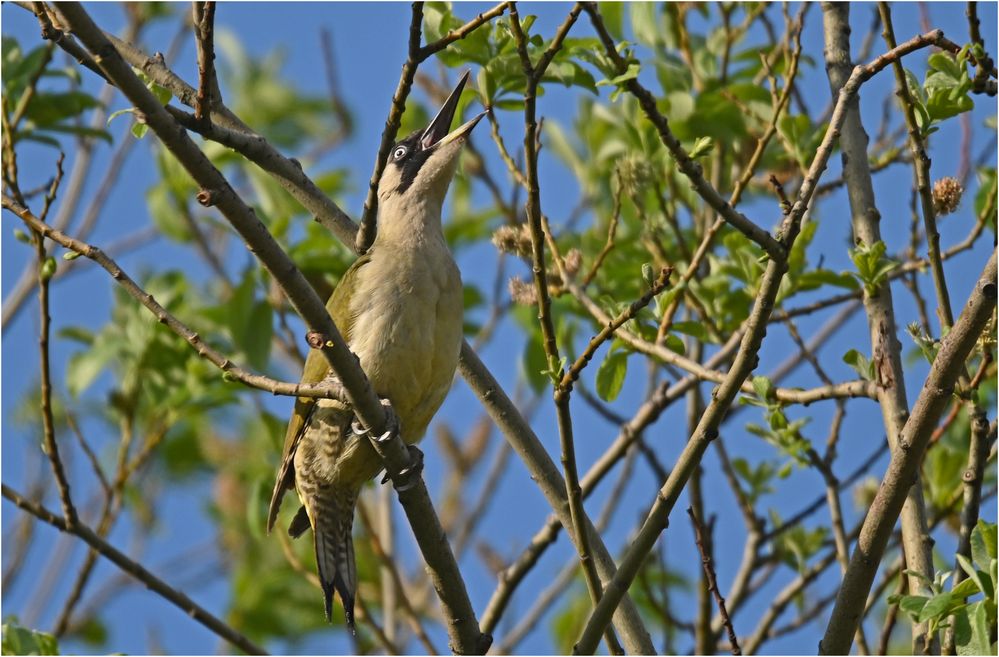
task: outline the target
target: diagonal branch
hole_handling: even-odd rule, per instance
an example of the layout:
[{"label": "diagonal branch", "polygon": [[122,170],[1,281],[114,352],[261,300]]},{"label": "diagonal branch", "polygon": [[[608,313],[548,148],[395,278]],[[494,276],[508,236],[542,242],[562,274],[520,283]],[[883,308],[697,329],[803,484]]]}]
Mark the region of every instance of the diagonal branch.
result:
[{"label": "diagonal branch", "polygon": [[406,102],[412,87],[419,65],[434,54],[444,49],[453,42],[463,39],[480,26],[503,13],[507,4],[502,3],[483,13],[459,28],[455,29],[431,44],[421,47],[421,25],[423,18],[423,2],[413,2],[409,34],[408,57],[403,66],[401,76],[392,100],[391,108],[382,135],[373,173],[369,181],[368,192],[354,246],[355,250],[362,254],[368,250],[375,239],[378,202],[377,189],[399,129]]},{"label": "diagonal branch", "polygon": [[18,507],[63,532],[79,537],[92,548],[124,571],[173,604],[217,635],[221,637],[248,654],[265,655],[266,651],[225,623],[196,603],[185,594],[165,582],[94,533],[88,526],[78,522],[71,525],[43,506],[27,499],[15,490],[4,484],[2,488],[2,495]]},{"label": "diagonal branch", "polygon": [[282,382],[249,372],[234,363],[203,340],[198,333],[179,320],[156,301],[154,297],[137,284],[118,264],[100,249],[82,241],[71,238],[48,226],[26,208],[4,194],[2,198],[2,206],[17,215],[31,229],[73,252],[91,259],[103,268],[130,295],[150,311],[159,321],[188,342],[199,355],[223,371],[225,377],[240,381],[246,385],[278,395],[301,397],[317,397],[343,400],[341,392],[325,383],[309,384]]},{"label": "diagonal branch", "polygon": [[950,332],[943,338],[924,385],[899,436],[899,448],[895,451],[873,502],[864,521],[856,547],[846,572],[824,635],[819,647],[819,653],[829,655],[846,654],[864,609],[867,596],[909,489],[916,476],[934,427],[951,399],[955,384],[974,346],[996,308],[997,286],[997,258],[994,250],[960,316]]}]

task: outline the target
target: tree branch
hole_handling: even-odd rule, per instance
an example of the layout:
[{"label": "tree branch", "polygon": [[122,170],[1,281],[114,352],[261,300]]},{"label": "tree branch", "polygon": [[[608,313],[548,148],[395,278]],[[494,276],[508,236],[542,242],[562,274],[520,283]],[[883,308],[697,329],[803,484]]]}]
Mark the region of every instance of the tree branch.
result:
[{"label": "tree branch", "polygon": [[[733,655],[741,655],[737,638],[725,605],[725,600],[719,591],[711,557],[705,545],[704,535],[704,529],[701,522],[697,517],[692,507],[688,507],[687,512],[694,528],[696,544],[701,556],[703,569],[707,577],[709,590],[715,598],[724,625],[727,631]],[[713,526],[713,517],[709,522],[709,527]]]},{"label": "tree branch", "polygon": [[[901,430],[908,414],[908,404],[901,358],[901,345],[896,337],[897,329],[892,293],[889,284],[882,284],[874,294],[865,293],[863,299],[868,318],[872,356],[879,385],[878,396],[889,445],[894,453],[901,439]],[[858,98],[848,105],[840,142],[842,150],[843,176],[846,182],[856,243],[870,247],[881,242],[880,220],[867,158],[868,139],[861,120]],[[926,581],[932,581],[933,571],[931,547],[921,486],[917,480],[911,488],[902,519],[902,530],[909,571],[909,591],[914,594],[927,588]],[[851,69],[849,42],[849,6],[823,2],[826,68],[832,93],[840,94]],[[913,627],[913,650],[921,650],[922,641],[917,640],[926,633],[927,623],[915,623]]]},{"label": "tree branch", "polygon": [[[579,481],[572,420],[569,404],[572,377],[565,380],[554,328],[545,259],[546,235],[541,211],[538,166],[538,143],[539,127],[536,115],[538,87],[543,75],[581,11],[581,6],[576,3],[537,65],[532,64],[528,50],[528,41],[522,26],[516,4],[511,1],[508,6],[512,31],[526,83],[524,94],[524,145],[528,199],[526,206],[527,223],[531,237],[534,284],[544,351],[547,358],[549,375],[555,382],[553,392],[560,438],[561,456],[571,521],[570,533],[574,536],[588,592],[594,605],[598,603],[602,593],[600,580],[592,559],[588,534],[583,528],[584,509]],[[621,654],[622,650],[612,629],[608,629],[604,634],[610,654]],[[570,381],[570,386],[562,386],[561,381]]]},{"label": "tree branch", "polygon": [[0,489],[4,497],[23,510],[65,533],[77,536],[104,557],[203,625],[212,632],[248,654],[265,655],[266,651],[200,606],[183,593],[157,577],[145,568],[99,537],[88,527],[80,522],[70,525],[40,504],[36,504],[5,484]]},{"label": "tree branch", "polygon": [[954,385],[972,349],[996,307],[996,252],[993,251],[961,315],[949,333],[943,338],[924,385],[899,436],[899,443],[863,524],[858,541],[842,583],[819,650],[819,654],[846,654],[864,608],[867,596],[896,521],[917,473],[933,429],[954,391]]},{"label": "tree branch", "polygon": [[193,7],[193,21],[196,39],[199,82],[195,106],[195,115],[198,121],[206,125],[211,123],[210,109],[214,103],[221,101],[214,63],[215,59],[214,42],[214,21],[217,2],[211,1],[194,0]]}]

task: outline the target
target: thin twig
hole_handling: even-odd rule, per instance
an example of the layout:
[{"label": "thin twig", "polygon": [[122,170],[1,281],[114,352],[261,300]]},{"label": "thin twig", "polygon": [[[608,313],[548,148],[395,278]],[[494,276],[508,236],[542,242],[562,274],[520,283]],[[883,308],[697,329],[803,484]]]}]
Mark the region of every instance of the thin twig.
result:
[{"label": "thin twig", "polygon": [[[525,127],[524,146],[528,199],[526,207],[532,247],[532,264],[543,346],[553,380],[564,380],[551,309],[545,258],[546,238],[541,209],[538,169],[538,144],[539,128],[536,113],[538,86],[547,68],[582,9],[578,3],[574,5],[565,21],[561,24],[549,47],[536,64],[532,63],[528,49],[528,41],[522,27],[516,4],[511,1],[508,5],[511,27],[526,83],[524,94],[524,115]],[[591,556],[588,534],[582,525],[584,512],[578,473],[571,413],[569,407],[569,390],[563,391],[562,383],[556,383],[553,391],[559,430],[562,463],[573,533],[575,537],[586,584],[593,604],[597,604],[601,596],[602,586]],[[610,654],[624,654],[612,629],[604,633]]]},{"label": "thin twig", "polygon": [[32,214],[29,210],[4,194],[2,206],[17,215],[31,228],[71,251],[91,259],[107,271],[115,281],[125,289],[130,295],[154,314],[158,320],[187,341],[202,357],[222,370],[226,376],[250,386],[279,395],[326,398],[343,400],[343,392],[326,383],[308,384],[281,382],[248,372],[211,347],[194,331],[171,314],[99,248],[69,237],[49,227]]},{"label": "thin twig", "polygon": [[[936,290],[938,306],[937,310],[942,332],[946,332],[953,324],[953,315],[940,252],[940,236],[937,226],[937,219],[932,196],[930,173],[930,161],[922,135],[916,119],[915,107],[901,62],[897,60],[892,64],[896,80],[896,93],[901,101],[903,112],[908,130],[911,158],[914,170],[915,186],[919,195],[927,242],[930,269]],[[888,48],[893,49],[897,46],[891,19],[891,11],[887,3],[879,1],[878,5],[883,27],[883,37]]]},{"label": "thin twig", "polygon": [[[49,283],[51,276],[48,266],[56,264],[54,258],[50,259],[44,243],[44,233],[36,228],[34,240],[36,249],[40,322],[39,334],[41,406],[43,433],[43,450],[50,462],[55,479],[65,521],[70,526],[74,526],[78,521],[77,513],[72,501],[69,481],[61,458],[56,440],[52,408],[52,389],[49,344],[49,338],[51,321],[49,303]],[[57,173],[45,198],[45,203],[38,223],[42,223],[56,195],[63,176],[63,155],[60,154],[57,164]]]},{"label": "thin twig", "polygon": [[220,102],[219,88],[215,69],[214,30],[214,21],[217,2],[211,1],[194,0],[193,7],[193,20],[196,39],[198,71],[198,89],[195,104],[195,116],[198,121],[206,125],[211,123],[211,108],[216,102]]},{"label": "thin twig", "polygon": [[354,247],[358,253],[365,253],[375,239],[378,202],[377,189],[400,125],[406,102],[413,84],[418,67],[425,60],[454,42],[464,38],[483,24],[502,14],[506,7],[505,2],[496,6],[431,44],[421,47],[421,26],[423,19],[423,2],[413,2],[410,22],[407,61],[403,64],[401,76],[392,100],[392,104],[381,139],[373,173],[369,181],[368,191]]},{"label": "thin twig", "polygon": [[[708,579],[709,589],[714,596],[728,634],[731,647],[732,655],[741,655],[736,634],[725,606],[725,600],[718,589],[716,576],[711,561],[711,557],[706,550],[704,540],[704,528],[694,512],[693,507],[688,507],[687,512],[690,517],[694,528],[696,545],[700,554],[704,571]],[[709,527],[713,527],[713,520],[709,522]]]}]

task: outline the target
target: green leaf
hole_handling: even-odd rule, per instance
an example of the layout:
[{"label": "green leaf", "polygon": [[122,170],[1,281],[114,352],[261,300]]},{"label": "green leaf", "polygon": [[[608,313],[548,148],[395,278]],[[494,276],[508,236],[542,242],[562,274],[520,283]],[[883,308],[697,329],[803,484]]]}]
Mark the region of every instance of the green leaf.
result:
[{"label": "green leaf", "polygon": [[765,376],[754,376],[752,379],[752,386],[756,395],[762,400],[766,401],[770,400],[773,388],[772,380]]},{"label": "green leaf", "polygon": [[957,626],[955,636],[959,655],[988,655],[994,653],[991,640],[990,621],[987,615],[984,602],[978,602],[968,607],[967,614],[968,632],[961,632],[961,625]]},{"label": "green leaf", "polygon": [[88,329],[81,326],[77,326],[69,325],[58,330],[57,335],[62,338],[74,341],[84,345],[91,345],[94,340],[94,333]]},{"label": "green leaf", "polygon": [[614,39],[619,41],[624,38],[623,31],[623,11],[626,4],[622,2],[608,2],[600,6],[600,12],[608,31]]},{"label": "green leaf", "polygon": [[41,67],[47,56],[47,46],[39,46],[22,57],[20,47],[15,40],[4,36],[5,43],[9,43],[13,49],[8,52],[5,48],[4,61],[3,82],[5,92],[11,96],[11,106],[15,105],[30,79]]},{"label": "green leaf", "polygon": [[522,359],[524,374],[528,382],[535,393],[539,393],[543,391],[548,381],[547,377],[543,374],[546,368],[546,359],[544,348],[536,331],[530,334],[527,341]]},{"label": "green leaf", "polygon": [[857,276],[864,285],[868,295],[873,296],[881,286],[886,282],[888,274],[898,267],[898,263],[885,257],[886,246],[882,240],[871,244],[862,244],[850,250],[850,256],[857,269]]},{"label": "green leaf", "polygon": [[686,355],[686,348],[682,339],[672,333],[666,335],[664,344],[669,349],[680,355]]},{"label": "green leaf", "polygon": [[873,365],[865,356],[855,349],[851,349],[846,352],[842,358],[843,362],[852,367],[865,380],[873,380]]},{"label": "green leaf", "polygon": [[933,596],[922,607],[918,616],[918,622],[924,622],[933,619],[942,619],[948,612],[954,602],[954,598],[950,592],[945,592]]},{"label": "green leaf", "polygon": [[703,342],[708,341],[708,336],[706,328],[701,322],[689,321],[673,322],[671,329],[676,332],[691,336]]},{"label": "green leaf", "polygon": [[2,628],[2,638],[1,642],[3,655],[59,655],[58,641],[53,635],[36,630],[29,629],[13,623],[3,623]]},{"label": "green leaf", "polygon": [[94,380],[107,365],[113,355],[113,351],[95,342],[90,349],[77,353],[70,357],[66,372],[66,382],[67,388],[71,395],[78,396],[91,385]]},{"label": "green leaf", "polygon": [[604,401],[611,402],[615,400],[622,389],[627,372],[627,364],[628,352],[611,350],[607,355],[597,371],[595,384],[597,393]]},{"label": "green leaf", "polygon": [[234,343],[246,356],[251,365],[258,369],[264,369],[267,365],[273,331],[273,310],[264,298],[260,300],[255,299],[256,278],[252,269],[248,269],[244,274],[242,280],[227,305],[226,322]]},{"label": "green leaf", "polygon": [[102,646],[107,642],[109,634],[106,626],[99,618],[91,617],[83,622],[82,626],[74,629],[73,634],[89,645],[98,647]]},{"label": "green leaf", "polygon": [[14,142],[22,140],[29,141],[33,141],[62,151],[62,144],[56,139],[50,136],[34,131],[35,132],[19,133],[15,136]]},{"label": "green leaf", "polygon": [[626,72],[609,79],[604,79],[596,82],[596,86],[615,85],[619,85],[629,80],[637,78],[641,67],[636,62],[628,65]]},{"label": "green leaf", "polygon": [[951,592],[954,597],[958,599],[963,599],[975,595],[980,592],[980,588],[974,579],[963,579],[958,585],[953,588]]},{"label": "green leaf", "polygon": [[958,553],[956,558],[961,568],[967,575],[970,581],[974,582],[977,591],[986,593],[986,597],[993,597],[989,594],[991,591],[991,581],[986,584],[984,580],[988,580],[987,573],[977,570],[972,562],[963,555]]},{"label": "green leaf", "polygon": [[632,29],[636,40],[644,45],[653,47],[662,42],[659,29],[659,22],[656,16],[657,4],[649,2],[628,3]]},{"label": "green leaf", "polygon": [[111,121],[119,116],[126,114],[136,114],[137,112],[136,108],[130,106],[129,108],[118,110],[110,114],[106,122],[106,125],[110,125]]},{"label": "green leaf", "polygon": [[955,80],[959,79],[964,71],[962,67],[955,61],[952,54],[944,52],[937,52],[930,55],[927,60],[930,67],[944,73]]},{"label": "green leaf", "polygon": [[65,119],[77,116],[86,110],[100,106],[99,101],[88,94],[78,91],[71,91],[67,92],[37,92],[29,107],[26,118],[39,127],[49,127]]},{"label": "green leaf", "polygon": [[923,608],[927,603],[929,599],[925,596],[909,595],[905,595],[899,601],[899,608],[904,612],[914,619],[918,618]]},{"label": "green leaf", "polygon": [[808,291],[816,289],[824,285],[830,285],[851,290],[855,290],[860,287],[855,277],[848,272],[836,272],[821,268],[801,273],[797,280],[797,291]]},{"label": "green leaf", "polygon": [[988,571],[991,560],[997,558],[997,524],[987,522],[981,519],[979,519],[971,534],[971,545],[972,559],[975,565],[981,570]]},{"label": "green leaf", "polygon": [[690,158],[695,159],[708,155],[714,147],[714,142],[712,138],[707,136],[703,137],[699,137],[695,142],[689,153]]},{"label": "green leaf", "polygon": [[974,101],[965,93],[963,94],[957,93],[956,98],[950,89],[936,89],[931,93],[926,105],[926,109],[931,119],[937,120],[941,120],[952,117],[971,110],[974,108]]},{"label": "green leaf", "polygon": [[191,237],[190,229],[182,213],[188,211],[178,204],[176,194],[172,193],[167,181],[161,181],[146,192],[147,207],[153,223],[161,233],[170,239],[182,243],[190,241]]},{"label": "green leaf", "polygon": [[270,304],[265,300],[260,300],[255,303],[248,319],[244,340],[243,348],[247,355],[247,359],[252,366],[260,370],[265,369],[268,364],[273,332],[273,310]]}]

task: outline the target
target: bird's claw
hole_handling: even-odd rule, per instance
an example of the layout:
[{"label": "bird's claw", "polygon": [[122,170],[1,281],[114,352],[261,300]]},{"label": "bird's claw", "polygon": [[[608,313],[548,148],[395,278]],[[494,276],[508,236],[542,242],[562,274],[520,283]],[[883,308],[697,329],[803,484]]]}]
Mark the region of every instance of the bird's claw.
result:
[{"label": "bird's claw", "polygon": [[410,455],[410,465],[403,469],[399,472],[394,483],[397,493],[403,493],[415,487],[421,476],[424,466],[424,455],[422,451],[414,445],[407,445]]},{"label": "bird's claw", "polygon": [[414,445],[407,445],[410,456],[410,465],[400,470],[394,481],[387,471],[379,483],[385,484],[392,480],[398,493],[401,493],[411,489],[416,485],[417,479],[421,476],[424,466],[424,455],[422,451]]},{"label": "bird's claw", "polygon": [[[371,439],[376,442],[381,443],[387,442],[394,438],[399,433],[399,424],[398,419],[389,401],[385,399],[380,399],[386,416],[385,427],[385,431],[381,434],[377,436],[372,435]],[[351,423],[351,429],[354,435],[361,437],[371,434],[371,429],[363,425],[356,417]]]},{"label": "bird's claw", "polygon": [[381,403],[385,413],[386,418],[385,425],[385,431],[380,435],[372,439],[379,443],[385,443],[393,439],[399,432],[399,423],[398,418],[393,409],[390,402],[386,399],[381,399]]}]

